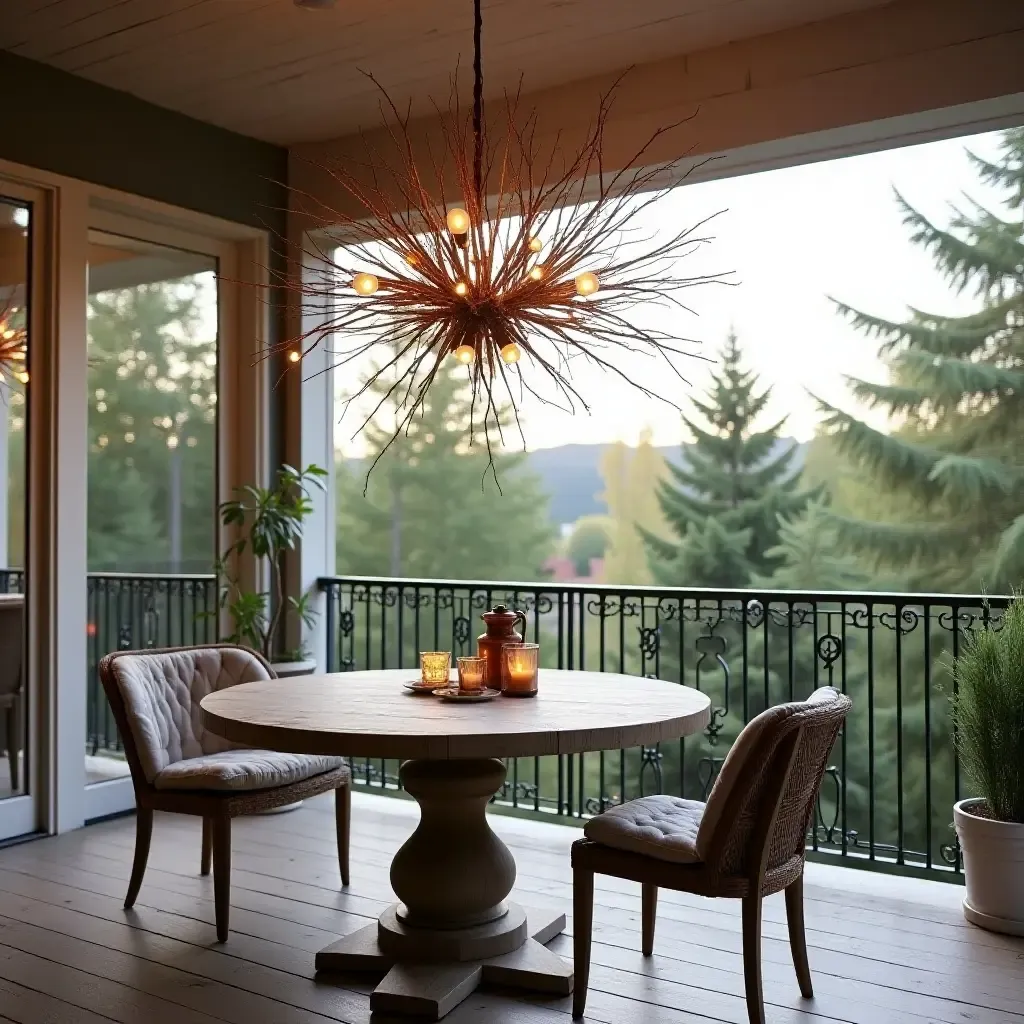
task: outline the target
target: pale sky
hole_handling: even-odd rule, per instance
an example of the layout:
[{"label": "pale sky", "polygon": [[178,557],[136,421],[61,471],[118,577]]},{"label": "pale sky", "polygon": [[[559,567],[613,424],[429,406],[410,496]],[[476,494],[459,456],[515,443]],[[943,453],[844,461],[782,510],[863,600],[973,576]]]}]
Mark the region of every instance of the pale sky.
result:
[{"label": "pale sky", "polygon": [[[903,318],[908,305],[938,313],[966,313],[978,308],[973,295],[954,296],[924,251],[910,243],[892,194],[893,186],[923,214],[945,226],[950,204],[965,192],[994,208],[994,193],[979,185],[964,150],[995,158],[999,133],[988,134],[679,187],[646,212],[640,229],[656,230],[659,223],[680,227],[724,209],[712,223],[710,244],[683,262],[683,275],[733,270],[736,287],[708,285],[689,290],[684,297],[698,315],[675,322],[676,331],[702,341],[701,354],[712,355],[733,325],[750,363],[775,390],[766,420],[789,415],[786,433],[802,440],[812,437],[818,416],[805,387],[832,402],[854,408],[842,381],[845,375],[884,380],[884,369],[876,358],[877,342],[856,332],[835,313],[829,294],[867,312],[891,318]],[[657,445],[675,445],[685,439],[677,411],[632,389],[613,375],[573,364],[573,382],[590,402],[592,412],[572,415],[543,405],[527,394],[521,409],[528,449],[578,443],[636,442],[641,431],[650,427]],[[616,365],[682,406],[707,383],[708,367],[694,360],[679,360],[679,368],[693,381],[690,389],[664,374],[652,377],[650,360],[623,355]],[[336,445],[347,454],[359,454],[359,440],[351,440],[352,418],[335,428]],[[659,309],[643,313],[652,325],[665,324],[666,313]]]}]

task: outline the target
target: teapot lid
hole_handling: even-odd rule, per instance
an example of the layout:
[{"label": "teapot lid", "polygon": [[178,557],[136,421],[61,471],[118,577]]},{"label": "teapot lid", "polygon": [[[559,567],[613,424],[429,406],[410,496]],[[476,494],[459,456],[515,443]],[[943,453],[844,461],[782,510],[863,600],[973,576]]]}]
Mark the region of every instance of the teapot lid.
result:
[{"label": "teapot lid", "polygon": [[498,620],[505,618],[514,618],[520,614],[514,610],[509,609],[506,605],[499,603],[489,610],[483,613],[482,617],[485,621]]}]

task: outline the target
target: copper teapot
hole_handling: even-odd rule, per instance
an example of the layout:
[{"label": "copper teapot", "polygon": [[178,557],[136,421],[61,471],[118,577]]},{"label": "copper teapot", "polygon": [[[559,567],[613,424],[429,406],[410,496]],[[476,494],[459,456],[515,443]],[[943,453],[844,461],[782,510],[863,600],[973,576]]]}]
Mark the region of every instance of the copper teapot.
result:
[{"label": "copper teapot", "polygon": [[[527,621],[525,612],[508,608],[504,605],[500,604],[481,615],[486,627],[485,632],[479,636],[477,642],[478,656],[486,659],[485,685],[494,689],[501,689],[501,652],[504,644],[522,643],[527,629]],[[522,633],[515,630],[516,623],[521,623]]]}]

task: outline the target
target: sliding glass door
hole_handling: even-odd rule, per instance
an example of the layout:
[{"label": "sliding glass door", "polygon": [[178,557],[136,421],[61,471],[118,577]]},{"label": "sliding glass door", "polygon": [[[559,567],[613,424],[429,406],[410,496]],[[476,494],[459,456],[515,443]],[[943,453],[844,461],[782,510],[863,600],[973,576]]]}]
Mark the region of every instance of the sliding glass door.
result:
[{"label": "sliding glass door", "polygon": [[32,301],[35,222],[32,195],[0,181],[0,752],[0,839],[26,834],[37,829],[38,747],[35,734],[35,690],[28,656],[26,555],[32,516],[28,514],[32,345],[35,320]]},{"label": "sliding glass door", "polygon": [[113,650],[185,645],[215,639],[215,585],[212,575],[217,543],[217,424],[219,305],[216,255],[159,244],[144,238],[141,224],[138,237],[93,230],[89,234],[88,303],[88,657],[85,756],[87,819],[113,813],[131,805],[132,795],[122,744],[96,673],[101,656]]}]

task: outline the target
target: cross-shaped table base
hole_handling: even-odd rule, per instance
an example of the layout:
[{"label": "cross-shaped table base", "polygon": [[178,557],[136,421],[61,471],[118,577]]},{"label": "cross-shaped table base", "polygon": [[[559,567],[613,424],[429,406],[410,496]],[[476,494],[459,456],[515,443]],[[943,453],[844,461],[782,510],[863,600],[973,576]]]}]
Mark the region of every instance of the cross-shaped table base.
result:
[{"label": "cross-shaped table base", "polygon": [[[371,996],[371,1009],[375,1013],[439,1020],[475,991],[479,985],[489,983],[554,996],[569,995],[573,986],[573,969],[567,962],[544,946],[565,929],[565,914],[524,908],[510,903],[505,920],[512,928],[525,912],[527,938],[517,949],[484,959],[470,959],[474,950],[469,945],[460,955],[467,958],[438,960],[399,958],[398,950],[387,953],[381,949],[382,934],[386,946],[407,933],[396,920],[400,910],[398,904],[386,911],[378,923],[361,928],[320,951],[315,959],[317,972],[388,972]],[[481,939],[486,942],[488,934],[501,930],[497,927],[481,927]],[[424,957],[429,954],[429,942],[423,948]]]}]

